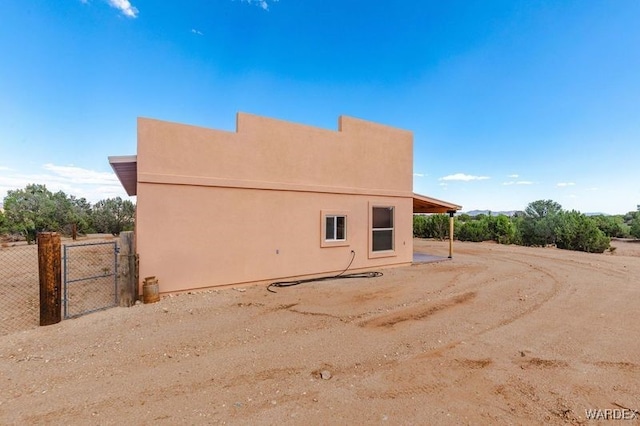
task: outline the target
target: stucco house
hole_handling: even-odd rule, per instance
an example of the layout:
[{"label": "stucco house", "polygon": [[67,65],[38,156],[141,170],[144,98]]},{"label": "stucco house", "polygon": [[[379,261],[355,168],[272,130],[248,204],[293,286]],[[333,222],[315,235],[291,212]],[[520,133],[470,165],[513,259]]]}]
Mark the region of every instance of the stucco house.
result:
[{"label": "stucco house", "polygon": [[139,117],[137,155],[109,157],[109,161],[128,194],[137,196],[136,235],[140,277],[153,276],[158,277],[161,294],[209,287],[268,282],[275,280],[331,274],[342,271],[354,257],[349,272],[392,266],[410,265],[413,259],[412,218],[414,212],[431,213],[456,212],[460,206],[413,193],[413,137],[411,132],[346,116],[339,117],[337,131],[324,129],[238,112],[235,131],[216,130]]}]

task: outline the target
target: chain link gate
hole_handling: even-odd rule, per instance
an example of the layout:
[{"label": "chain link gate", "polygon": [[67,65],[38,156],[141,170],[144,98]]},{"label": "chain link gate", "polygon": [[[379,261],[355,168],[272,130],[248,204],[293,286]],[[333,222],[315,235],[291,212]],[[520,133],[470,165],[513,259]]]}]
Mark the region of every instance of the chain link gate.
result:
[{"label": "chain link gate", "polygon": [[63,262],[64,266],[63,281],[63,308],[64,319],[72,318],[116,306],[118,305],[117,272],[117,259],[118,249],[117,242],[107,242],[63,245]]}]

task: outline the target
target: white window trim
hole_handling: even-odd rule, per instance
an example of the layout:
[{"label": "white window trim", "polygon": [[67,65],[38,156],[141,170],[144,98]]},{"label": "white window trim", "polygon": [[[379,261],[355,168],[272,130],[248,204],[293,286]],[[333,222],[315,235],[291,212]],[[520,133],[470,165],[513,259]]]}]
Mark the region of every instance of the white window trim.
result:
[{"label": "white window trim", "polygon": [[[321,210],[320,221],[321,221],[320,232],[320,247],[342,247],[350,245],[349,238],[349,212],[344,210]],[[326,240],[326,221],[327,217],[345,217],[345,239]],[[337,231],[337,226],[334,225],[334,236]]]},{"label": "white window trim", "polygon": [[[332,218],[334,219],[333,230],[333,238],[326,238],[326,228],[325,229],[325,242],[346,241],[347,229],[347,215],[324,215],[325,221],[325,227],[326,227],[327,219]],[[344,218],[344,238],[337,238],[338,228],[338,218]]]},{"label": "white window trim", "polygon": [[[369,244],[368,257],[373,258],[392,257],[397,256],[396,247],[396,234],[395,230],[396,226],[396,214],[397,206],[393,204],[375,203],[369,202],[369,228],[368,232],[369,238]],[[393,222],[394,226],[391,228],[373,228],[373,208],[393,208]],[[373,249],[373,233],[377,231],[392,231],[392,249],[375,251]]]}]

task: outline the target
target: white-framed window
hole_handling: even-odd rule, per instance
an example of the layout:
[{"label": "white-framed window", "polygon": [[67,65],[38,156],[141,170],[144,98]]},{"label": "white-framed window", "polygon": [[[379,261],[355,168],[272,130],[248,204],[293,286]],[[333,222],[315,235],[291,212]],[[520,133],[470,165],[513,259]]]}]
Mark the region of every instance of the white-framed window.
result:
[{"label": "white-framed window", "polygon": [[348,224],[349,212],[345,210],[321,210],[321,220],[320,247],[330,247],[347,246],[349,245],[348,236]]},{"label": "white-framed window", "polygon": [[371,229],[372,235],[371,252],[394,251],[394,206],[372,206],[371,215]]},{"label": "white-framed window", "polygon": [[332,241],[346,241],[346,215],[326,215],[325,218],[325,241],[331,242]]}]

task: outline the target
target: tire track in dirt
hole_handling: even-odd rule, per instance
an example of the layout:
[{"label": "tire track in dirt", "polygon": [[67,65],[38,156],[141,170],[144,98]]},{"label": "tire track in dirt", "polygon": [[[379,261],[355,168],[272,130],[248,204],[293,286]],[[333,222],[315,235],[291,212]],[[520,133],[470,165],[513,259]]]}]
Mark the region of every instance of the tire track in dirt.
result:
[{"label": "tire track in dirt", "polygon": [[551,279],[552,283],[552,290],[540,300],[518,313],[508,318],[504,319],[497,324],[486,329],[478,333],[477,336],[482,335],[499,328],[503,327],[512,323],[538,310],[550,301],[559,295],[562,288],[562,283],[559,278],[545,268],[533,265],[525,261],[518,260],[505,256],[499,256],[504,261],[522,265],[537,271],[545,275]]},{"label": "tire track in dirt", "polygon": [[533,258],[542,260],[548,262],[553,262],[555,266],[561,264],[569,268],[569,270],[573,270],[576,268],[592,271],[601,274],[605,272],[608,274],[616,276],[620,278],[626,278],[627,274],[618,268],[608,264],[604,263],[593,266],[593,262],[584,261],[580,261],[576,259],[567,260],[556,256],[545,256],[540,254],[528,253],[526,258]]},{"label": "tire track in dirt", "polygon": [[640,372],[640,365],[633,363],[629,362],[603,361],[592,362],[591,364],[599,367],[614,368],[624,371],[629,372]]},{"label": "tire track in dirt", "polygon": [[389,314],[378,316],[360,323],[360,327],[391,327],[399,323],[411,320],[415,321],[424,319],[439,312],[468,302],[477,296],[476,292],[466,292],[443,301],[439,303],[432,304],[429,306],[413,306],[405,309],[397,310]]},{"label": "tire track in dirt", "polygon": [[[416,305],[421,306],[428,302],[437,311],[441,310],[440,307],[441,303],[432,303],[431,300],[435,296],[441,295],[446,290],[456,286],[460,281],[460,277],[464,275],[475,274],[486,271],[487,267],[469,267],[463,272],[456,272],[452,274],[453,276],[449,277],[444,284],[437,288],[431,289],[427,288],[421,298],[405,301],[391,306],[379,307],[377,310],[364,312],[356,315],[351,315],[340,317],[341,321],[349,323],[359,321],[363,318],[370,318],[357,324],[364,327],[367,322],[375,322],[377,318],[384,316],[393,316],[393,312],[413,310],[418,311],[418,317],[420,312],[430,308],[421,308]],[[436,264],[432,263],[424,265],[412,265],[411,268],[426,266],[438,266],[442,264]],[[381,311],[392,313],[380,316]],[[437,312],[431,312],[428,316]],[[413,318],[417,320],[422,318]],[[416,279],[413,275],[411,278]]]},{"label": "tire track in dirt", "polygon": [[[417,361],[442,356],[444,352],[454,349],[463,342],[480,336],[510,324],[538,310],[550,301],[559,295],[562,287],[561,281],[551,272],[539,266],[535,266],[528,262],[511,258],[506,255],[492,253],[492,259],[499,257],[501,261],[521,265],[528,269],[532,269],[550,278],[552,285],[551,291],[544,295],[541,300],[514,314],[494,324],[471,333],[467,333],[460,338],[431,350],[420,353],[414,357]],[[490,279],[485,279],[475,284],[475,287],[480,288],[485,284],[491,284],[494,282]],[[520,275],[523,271],[519,271],[502,278],[506,279]],[[474,297],[479,293],[474,292]]]}]

